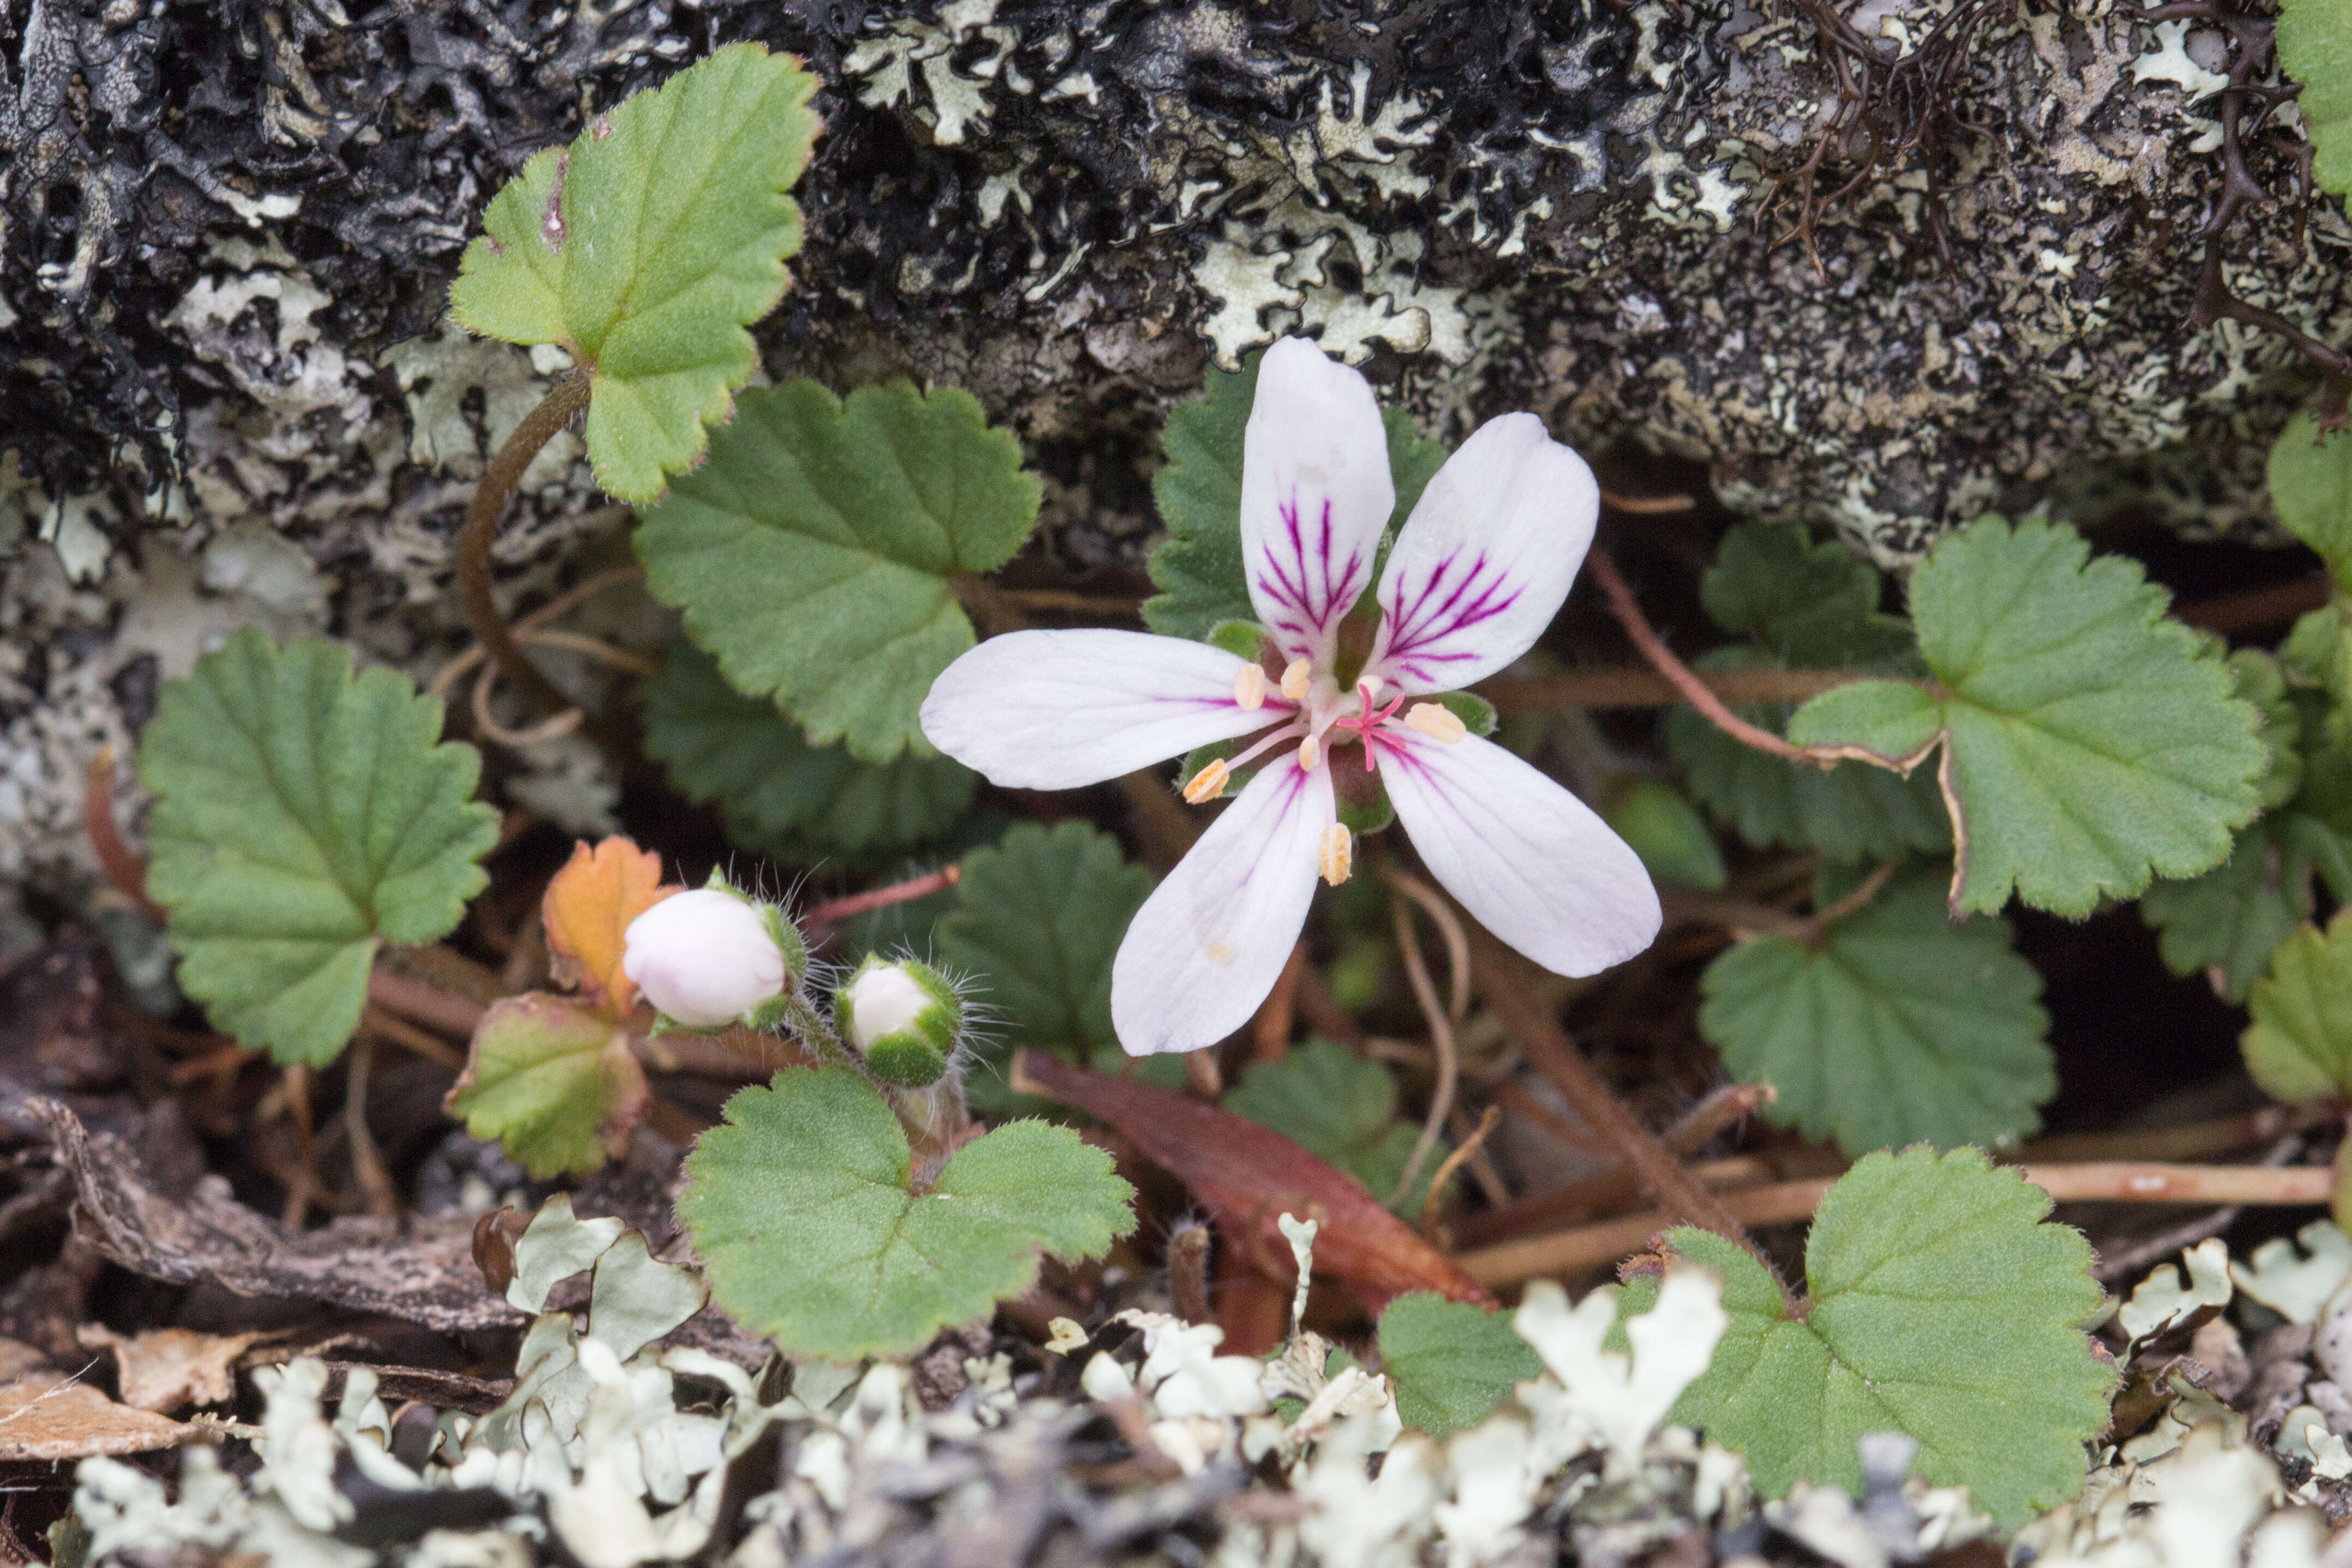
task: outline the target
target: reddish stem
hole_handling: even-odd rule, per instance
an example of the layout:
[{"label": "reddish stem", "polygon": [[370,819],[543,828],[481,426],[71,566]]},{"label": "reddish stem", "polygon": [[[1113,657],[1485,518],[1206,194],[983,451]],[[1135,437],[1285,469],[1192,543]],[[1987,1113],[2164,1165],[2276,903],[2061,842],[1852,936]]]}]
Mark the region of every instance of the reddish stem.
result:
[{"label": "reddish stem", "polygon": [[142,912],[161,925],[168,920],[166,911],[151,898],[146,890],[147,865],[143,858],[129,848],[121,836],[112,808],[116,760],[112,746],[103,746],[89,765],[82,815],[86,832],[100,866],[114,885],[136,903]]},{"label": "reddish stem", "polygon": [[951,864],[933,873],[879,889],[827,901],[812,907],[803,918],[810,925],[835,925],[860,914],[918,899],[959,885],[961,874],[960,864]]},{"label": "reddish stem", "polygon": [[1636,599],[1607,552],[1596,545],[1591,549],[1585,562],[1608,598],[1612,612],[1643,658],[1694,707],[1722,731],[1750,747],[1793,761],[1826,766],[1836,759],[1801,747],[1737,716],[1697,674],[1675,655],[1643,615]]}]

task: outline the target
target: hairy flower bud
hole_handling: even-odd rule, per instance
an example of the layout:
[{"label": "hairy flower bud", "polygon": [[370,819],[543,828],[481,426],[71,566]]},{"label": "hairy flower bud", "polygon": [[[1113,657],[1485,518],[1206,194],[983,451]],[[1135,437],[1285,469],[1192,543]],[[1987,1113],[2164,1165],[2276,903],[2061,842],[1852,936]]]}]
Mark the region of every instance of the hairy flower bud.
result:
[{"label": "hairy flower bud", "polygon": [[937,1082],[949,1070],[961,1022],[961,1006],[951,985],[928,966],[911,959],[887,961],[870,955],[835,995],[836,1025],[844,1040],[863,1057],[876,1077],[902,1087],[919,1088]]},{"label": "hairy flower bud", "polygon": [[793,985],[805,963],[805,948],[772,906],[752,900],[715,880],[711,886],[673,894],[636,916],[625,932],[624,972],[668,1020],[688,1028],[717,1029],[743,1020]]}]

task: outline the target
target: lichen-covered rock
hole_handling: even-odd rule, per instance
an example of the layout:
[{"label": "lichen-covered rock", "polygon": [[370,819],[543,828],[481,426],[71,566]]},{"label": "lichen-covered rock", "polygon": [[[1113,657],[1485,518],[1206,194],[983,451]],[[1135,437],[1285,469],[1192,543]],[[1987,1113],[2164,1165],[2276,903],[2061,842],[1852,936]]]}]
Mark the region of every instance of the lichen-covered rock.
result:
[{"label": "lichen-covered rock", "polygon": [[[2259,532],[2261,444],[2314,380],[2282,342],[2235,323],[2189,332],[2204,216],[2220,184],[2223,36],[2178,21],[2144,26],[2100,0],[1868,0],[1852,24],[1886,52],[1887,96],[1844,109],[1814,25],[1733,0],[1370,5],[950,0],[489,5],[438,0],[352,14],[338,0],[142,5],[135,0],[5,0],[0,114],[0,874],[54,878],[76,864],[72,803],[90,748],[135,727],[141,659],[171,660],[125,630],[289,614],[428,670],[462,640],[440,597],[469,479],[559,362],[462,339],[440,319],[449,277],[480,206],[528,153],[718,41],[747,36],[802,53],[828,83],[795,289],[761,332],[771,371],[851,382],[902,371],[969,387],[1021,433],[1045,477],[1052,546],[1072,566],[1139,559],[1155,527],[1145,486],[1167,403],[1280,330],[1314,331],[1451,436],[1499,408],[1535,406],[1580,444],[1625,440],[1713,463],[1722,496],[1742,511],[1828,521],[1889,565],[1980,507],[2050,494],[2083,512],[2136,495],[2186,529]],[[2231,285],[2331,343],[2352,334],[2352,225],[2334,204],[2260,217],[2230,237]],[[517,568],[609,517],[572,451],[539,463],[499,554]],[[2252,166],[2285,193],[2296,143],[2291,123],[2254,137]],[[1780,177],[1799,171],[1832,123],[1815,223]],[[282,538],[316,570],[256,564]]]}]

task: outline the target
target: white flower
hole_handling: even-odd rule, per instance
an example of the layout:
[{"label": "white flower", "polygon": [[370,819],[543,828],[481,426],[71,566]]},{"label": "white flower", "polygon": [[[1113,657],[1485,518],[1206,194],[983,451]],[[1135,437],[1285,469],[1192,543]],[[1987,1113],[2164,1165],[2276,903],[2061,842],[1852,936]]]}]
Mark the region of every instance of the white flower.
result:
[{"label": "white flower", "polygon": [[1189,800],[1216,799],[1233,766],[1269,758],[1139,912],[1114,962],[1112,1013],[1120,1041],[1133,1055],[1211,1046],[1246,1021],[1271,989],[1303,925],[1318,873],[1335,883],[1348,876],[1352,845],[1338,813],[1332,776],[1340,768],[1375,769],[1424,863],[1494,935],[1556,973],[1590,975],[1647,947],[1662,923],[1657,896],[1637,855],[1569,791],[1428,700],[1500,671],[1529,648],[1561,605],[1592,537],[1599,493],[1588,467],[1529,413],[1505,414],[1475,432],[1431,480],[1395,543],[1375,591],[1381,617],[1368,646],[1342,637],[1342,622],[1365,591],[1394,497],[1381,420],[1369,383],[1304,340],[1284,339],[1265,352],[1244,440],[1240,523],[1249,595],[1276,655],[1263,667],[1204,643],[1110,630],[1029,631],[992,639],[961,656],[936,681],[921,710],[925,734],[943,751],[1006,788],[1071,789],[1100,782],[1207,744],[1256,736],[1239,754],[1187,781]]},{"label": "white flower", "polygon": [[713,1029],[734,1023],[760,1005],[782,994],[789,981],[789,966],[763,907],[725,888],[710,887],[673,894],[632,920],[625,934],[624,972],[664,1016],[688,1028]]}]

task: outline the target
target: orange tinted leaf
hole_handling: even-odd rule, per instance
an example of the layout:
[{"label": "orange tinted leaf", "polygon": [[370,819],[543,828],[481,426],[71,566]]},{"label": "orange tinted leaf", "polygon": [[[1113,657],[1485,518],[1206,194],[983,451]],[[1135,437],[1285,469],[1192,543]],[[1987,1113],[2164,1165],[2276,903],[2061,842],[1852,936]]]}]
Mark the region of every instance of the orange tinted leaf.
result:
[{"label": "orange tinted leaf", "polygon": [[542,915],[558,980],[580,986],[601,1009],[615,1019],[626,1014],[635,1002],[635,988],[623,973],[624,935],[635,917],[679,888],[662,886],[659,854],[640,849],[627,837],[614,834],[593,848],[583,841],[576,843],[572,858],[551,882],[543,897]]}]

